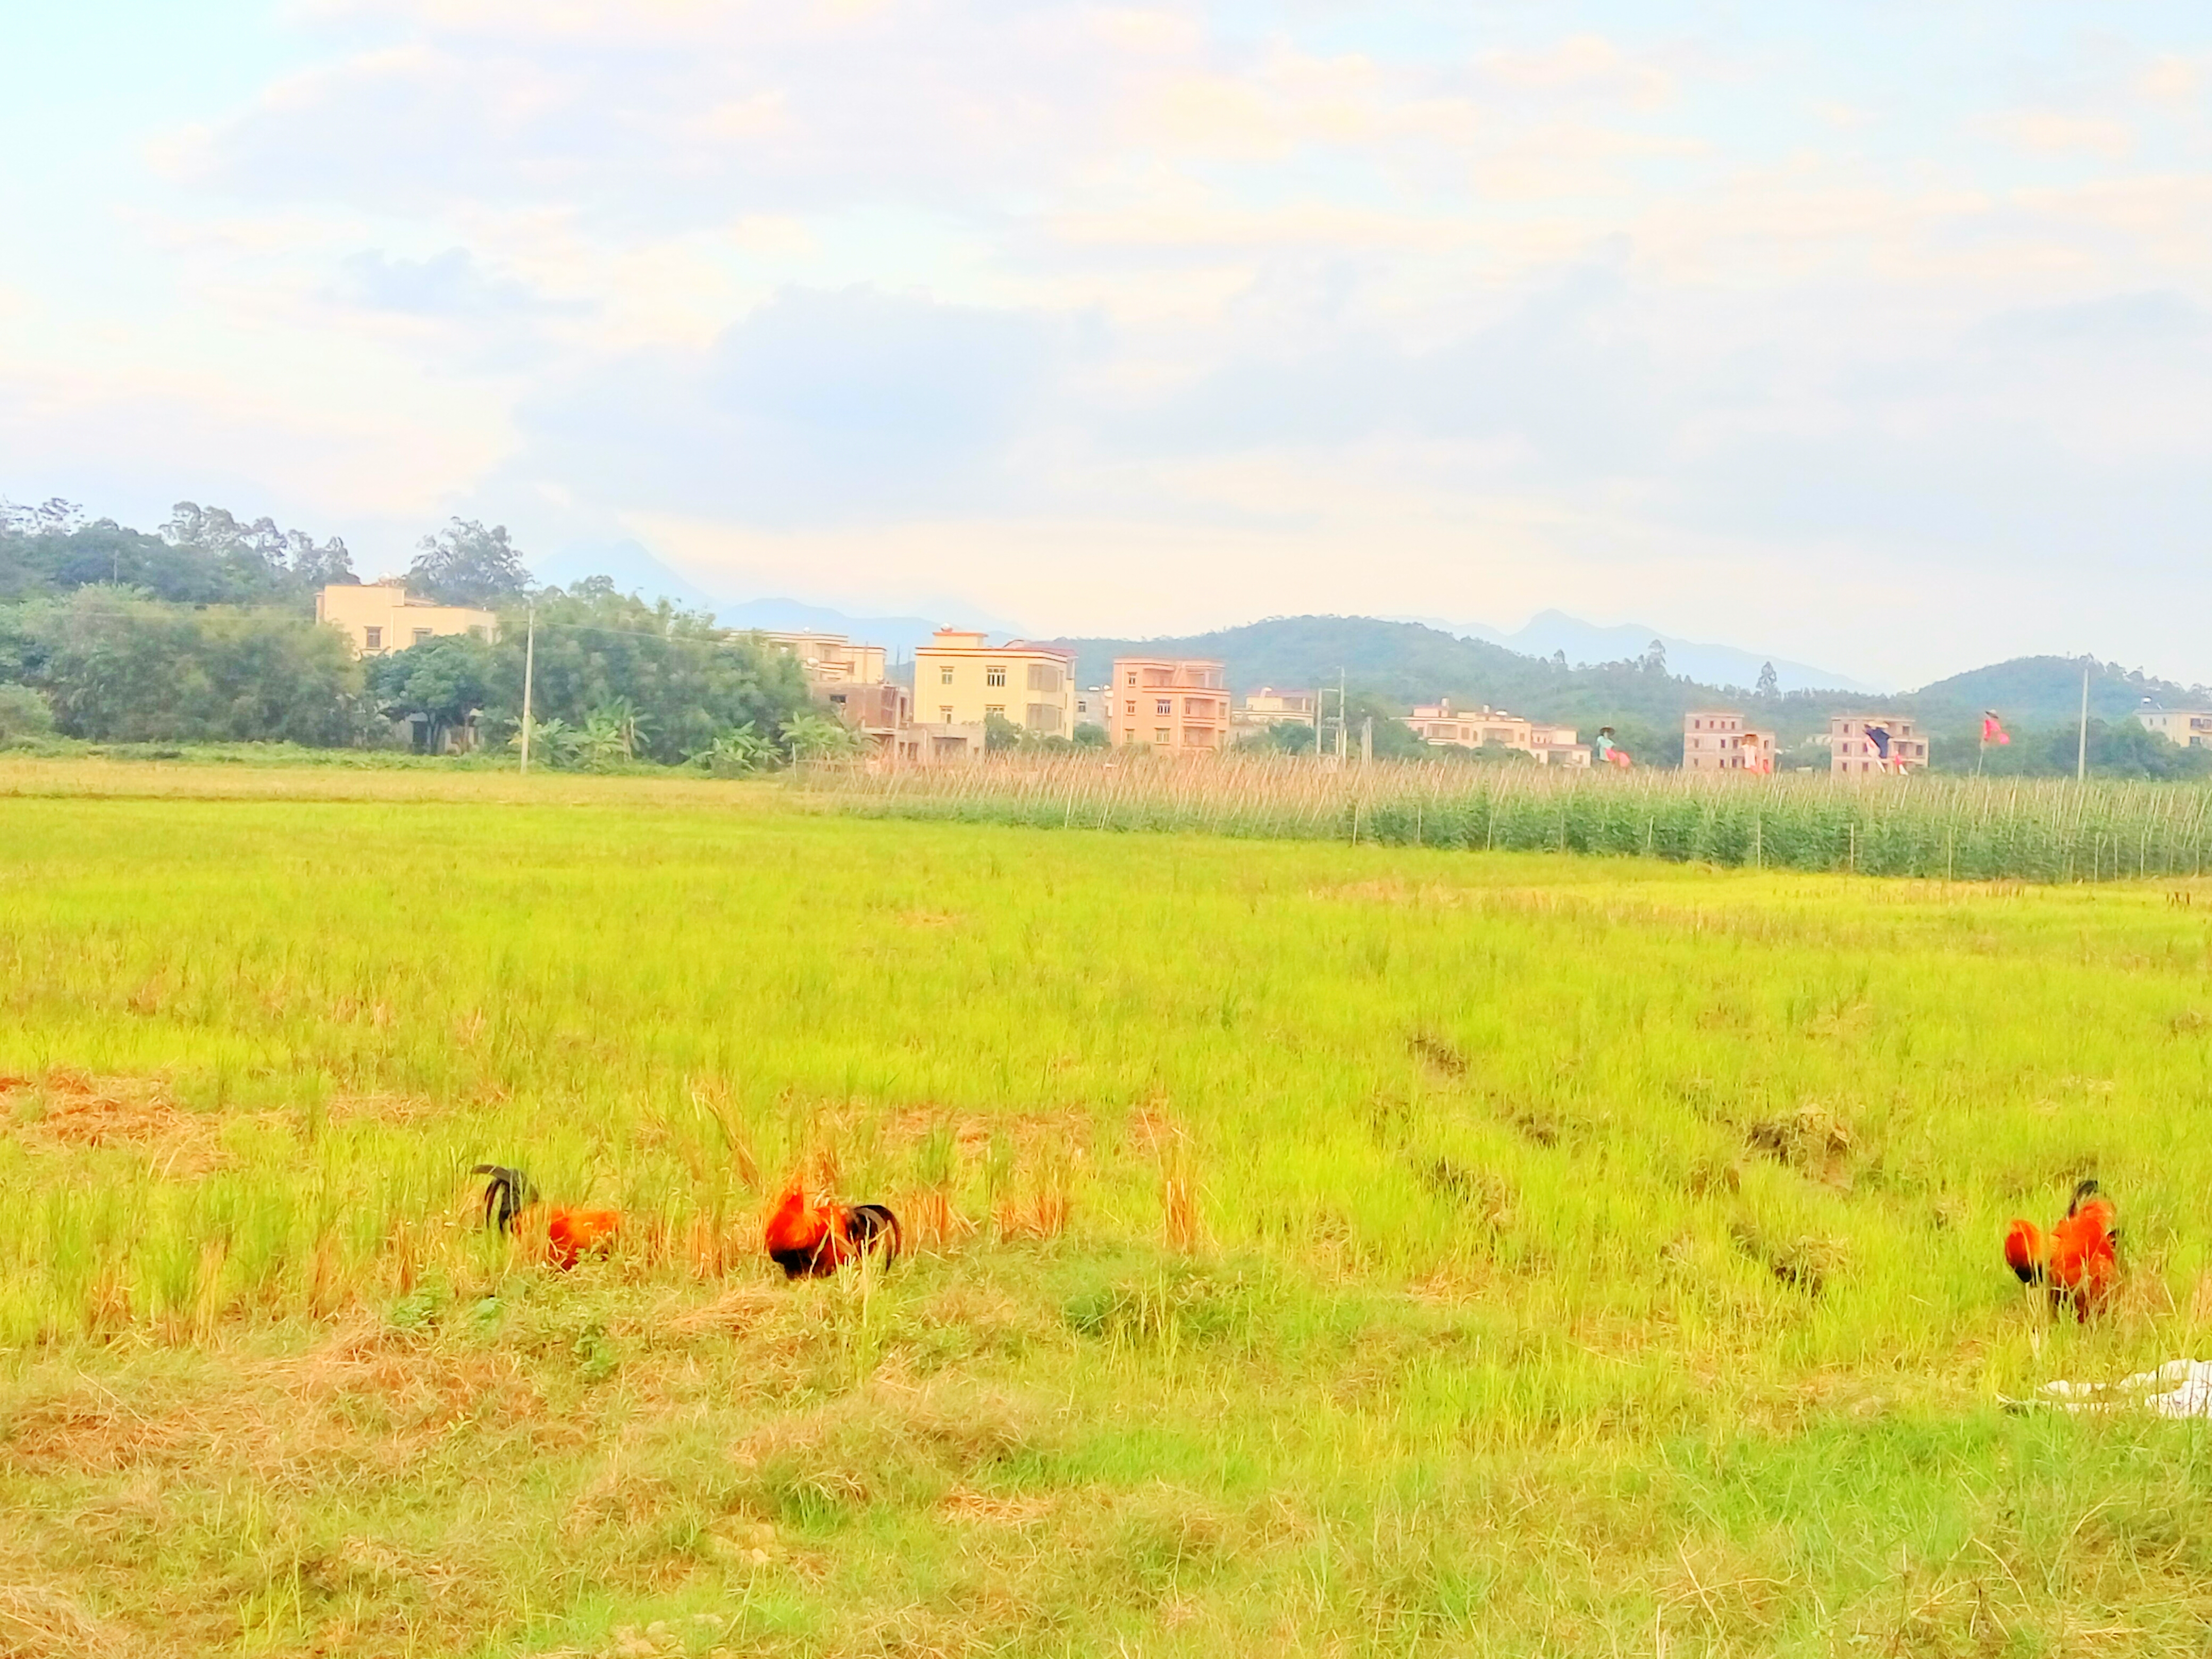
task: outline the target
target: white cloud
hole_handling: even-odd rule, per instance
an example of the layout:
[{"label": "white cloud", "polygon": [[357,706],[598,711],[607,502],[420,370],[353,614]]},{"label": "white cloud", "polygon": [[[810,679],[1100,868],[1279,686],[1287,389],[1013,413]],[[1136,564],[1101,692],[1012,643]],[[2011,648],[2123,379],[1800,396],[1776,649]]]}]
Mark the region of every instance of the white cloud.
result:
[{"label": "white cloud", "polygon": [[[228,453],[273,477],[259,498],[480,511],[562,539],[581,524],[722,551],[781,591],[857,582],[993,592],[1043,626],[1125,601],[1111,626],[1150,631],[1340,599],[1349,566],[1376,610],[1481,615],[1486,594],[1530,611],[1597,591],[1674,632],[1711,636],[1710,582],[1747,608],[1808,566],[1923,572],[1929,602],[1878,648],[1956,667],[1956,604],[1995,569],[2037,628],[2079,623],[2060,573],[2084,545],[2112,546],[2114,580],[2212,604],[2199,544],[2212,526],[2204,314],[2212,304],[2212,152],[2197,106],[2212,58],[2200,28],[2114,22],[2094,55],[2060,51],[2023,26],[2002,64],[1986,52],[1988,7],[1766,17],[1756,30],[1707,9],[1644,22],[1584,7],[1098,5],[1058,0],[312,0],[292,70],[155,144],[166,182],[110,212],[128,254],[97,302],[0,248],[0,283],[26,297],[1,323],[0,444],[58,465],[76,452],[155,468],[162,426],[199,399],[209,411],[168,456],[189,471]],[[1774,598],[1767,649],[1849,662],[1796,606]],[[1085,550],[1113,547],[1140,578],[1113,601],[1077,591]],[[2064,0],[2016,0],[2050,26]]]},{"label": "white cloud", "polygon": [[2079,151],[2112,161],[2124,157],[2135,147],[2136,133],[2130,124],[2115,118],[2042,110],[2016,112],[1993,118],[1986,124],[1993,133],[2021,149],[2040,155],[2059,155]]}]

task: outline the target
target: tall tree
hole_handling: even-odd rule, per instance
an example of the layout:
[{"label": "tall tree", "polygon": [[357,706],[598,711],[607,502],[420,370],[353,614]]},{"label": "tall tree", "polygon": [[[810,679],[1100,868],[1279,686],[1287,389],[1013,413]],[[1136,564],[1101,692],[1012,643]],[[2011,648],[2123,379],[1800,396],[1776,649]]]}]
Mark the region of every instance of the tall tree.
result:
[{"label": "tall tree", "polygon": [[1772,663],[1769,661],[1764,663],[1757,678],[1754,694],[1764,699],[1770,699],[1779,696],[1778,677]]},{"label": "tall tree", "polygon": [[161,534],[173,546],[203,551],[238,568],[247,580],[290,587],[304,594],[325,585],[355,583],[349,550],[342,539],[333,536],[319,544],[304,531],[282,529],[267,515],[247,524],[222,507],[204,507],[189,501],[176,503]]},{"label": "tall tree", "polygon": [[418,720],[425,725],[428,752],[442,753],[449,733],[492,702],[501,678],[495,647],[469,635],[437,636],[404,650],[370,659],[367,669],[368,685],[381,713],[391,720]]},{"label": "tall tree", "polygon": [[[593,579],[567,593],[550,589],[538,594],[533,716],[541,722],[559,720],[582,730],[597,712],[622,708],[636,757],[670,764],[709,748],[721,734],[747,726],[781,740],[788,720],[830,712],[811,696],[799,661],[789,653],[716,629],[708,617],[667,605],[651,605],[615,592],[611,582]],[[520,717],[525,631],[522,616],[511,612],[503,617],[498,651],[501,667],[489,714],[503,726]]]},{"label": "tall tree", "polygon": [[349,744],[363,736],[361,672],[341,635],[293,614],[214,607],[196,609],[151,601],[127,589],[88,584],[64,597],[45,598],[0,611],[0,665],[46,695],[64,735],[106,741],[286,740],[317,745]]},{"label": "tall tree", "polygon": [[531,590],[531,577],[503,525],[487,529],[480,521],[453,519],[446,529],[421,539],[418,555],[406,573],[410,587],[444,604],[460,605],[493,605],[525,598]]}]

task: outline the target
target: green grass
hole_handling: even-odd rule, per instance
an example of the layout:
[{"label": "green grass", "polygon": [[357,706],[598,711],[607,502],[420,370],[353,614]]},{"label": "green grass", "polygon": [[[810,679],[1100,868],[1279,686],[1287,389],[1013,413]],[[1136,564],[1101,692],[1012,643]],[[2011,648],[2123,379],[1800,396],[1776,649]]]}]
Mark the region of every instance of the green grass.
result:
[{"label": "green grass", "polygon": [[[1518,1654],[2201,1653],[2212,1589],[2212,1453],[2203,1429],[2133,1419],[2008,1418],[1995,1396],[2203,1351],[2212,1161],[2212,889],[1959,885],[1455,850],[889,821],[805,812],[773,788],[612,780],[184,773],[27,763],[0,769],[0,1653]],[[828,1154],[850,1196],[945,1201],[975,1229],[868,1282],[787,1286],[747,1249],[766,1182]],[[2002,1270],[1996,1242],[2009,1213],[2049,1216],[2087,1170],[2118,1200],[2131,1278],[2123,1307],[2097,1328],[2047,1326]],[[520,1263],[465,1224],[464,1169],[519,1160],[556,1199],[624,1205],[639,1220],[615,1259],[558,1277]],[[1195,1182],[1199,1238],[1168,1225],[1168,1176]],[[1065,1232],[1028,1224],[1056,1195],[1073,1208]]]}]

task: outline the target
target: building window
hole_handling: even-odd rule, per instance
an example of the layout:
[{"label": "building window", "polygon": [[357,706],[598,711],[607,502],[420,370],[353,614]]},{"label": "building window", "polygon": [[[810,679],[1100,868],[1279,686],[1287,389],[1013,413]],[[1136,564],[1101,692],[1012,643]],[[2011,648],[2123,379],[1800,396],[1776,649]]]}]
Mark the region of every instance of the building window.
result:
[{"label": "building window", "polygon": [[1171,740],[1171,728],[1155,728],[1154,743],[1159,745],[1168,745]]},{"label": "building window", "polygon": [[985,711],[987,718],[994,714],[1003,717],[1006,712],[1005,705],[986,705]]},{"label": "building window", "polygon": [[371,626],[364,628],[364,649],[372,651],[380,649],[382,645],[382,630],[380,627]]},{"label": "building window", "polygon": [[951,706],[939,706],[940,723],[948,724],[952,723],[954,711]]},{"label": "building window", "polygon": [[428,641],[432,636],[432,630],[426,628],[416,628],[412,630],[412,641],[415,645],[420,645]]},{"label": "building window", "polygon": [[986,684],[990,687],[1005,687],[1007,683],[1007,672],[1005,664],[987,665]]},{"label": "building window", "polygon": [[1171,699],[1156,699],[1155,705],[1156,715],[1164,716],[1171,714],[1172,710]]},{"label": "building window", "polygon": [[1131,670],[1127,672],[1126,684],[1132,688],[1138,684],[1138,678],[1136,671]]},{"label": "building window", "polygon": [[1032,664],[1028,665],[1026,674],[1027,690],[1035,692],[1057,694],[1061,689],[1061,671],[1049,665]]},{"label": "building window", "polygon": [[1132,700],[1126,702],[1125,710],[1127,716],[1133,717],[1135,714],[1137,706],[1135,701]]},{"label": "building window", "polygon": [[954,678],[954,668],[950,663],[940,666],[940,684],[947,685],[953,684]]}]

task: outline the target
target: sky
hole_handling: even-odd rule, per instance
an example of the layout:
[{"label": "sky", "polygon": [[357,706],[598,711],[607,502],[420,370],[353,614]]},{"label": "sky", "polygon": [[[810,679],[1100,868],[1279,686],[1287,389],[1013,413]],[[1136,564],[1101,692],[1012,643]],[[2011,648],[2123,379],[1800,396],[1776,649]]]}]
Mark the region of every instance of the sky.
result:
[{"label": "sky", "polygon": [[2029,652],[2089,653],[2191,683],[2212,673],[2212,7],[2162,0],[1305,1],[1092,5],[1032,0],[19,0],[0,12],[0,492],[152,526],[184,498],[348,539],[364,575],[402,569],[416,539],[453,514],[507,524],[527,555],[630,539],[717,595],[795,597],[855,612],[1010,617],[1038,635],[1152,635],[1310,611],[1428,616],[1512,628],[1543,608],[1767,650],[1899,687]]}]

